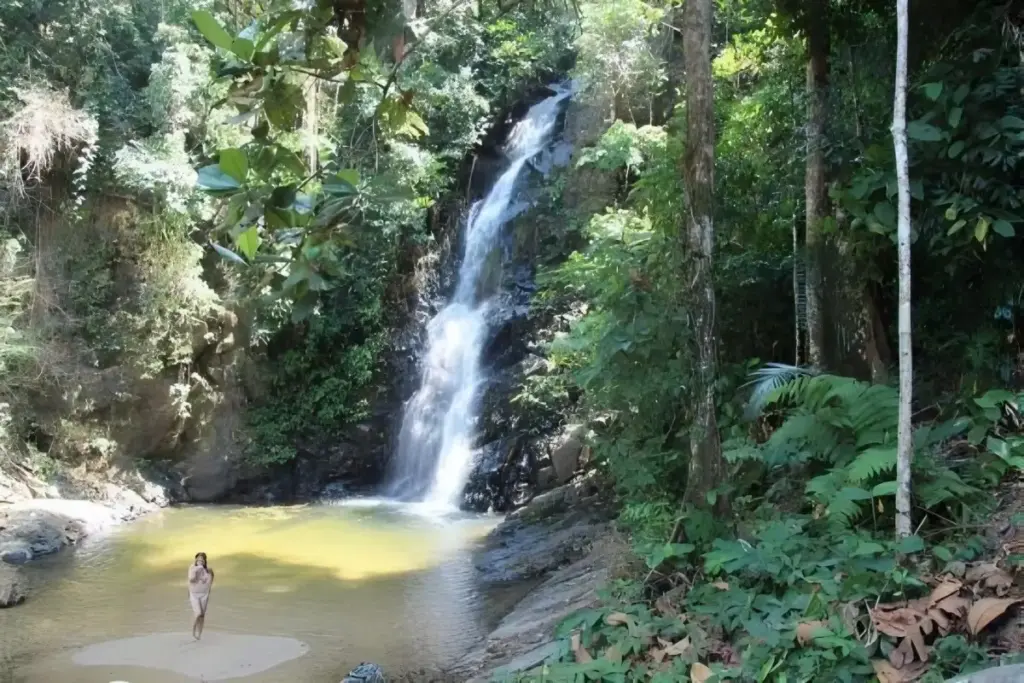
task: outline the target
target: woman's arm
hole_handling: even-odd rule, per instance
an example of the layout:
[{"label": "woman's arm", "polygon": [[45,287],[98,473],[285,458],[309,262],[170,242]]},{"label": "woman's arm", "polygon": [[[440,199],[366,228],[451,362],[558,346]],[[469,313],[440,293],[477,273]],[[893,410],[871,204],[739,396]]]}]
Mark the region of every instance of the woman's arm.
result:
[{"label": "woman's arm", "polygon": [[191,584],[197,583],[199,575],[198,572],[198,568],[195,564],[189,567],[188,576],[188,582]]}]

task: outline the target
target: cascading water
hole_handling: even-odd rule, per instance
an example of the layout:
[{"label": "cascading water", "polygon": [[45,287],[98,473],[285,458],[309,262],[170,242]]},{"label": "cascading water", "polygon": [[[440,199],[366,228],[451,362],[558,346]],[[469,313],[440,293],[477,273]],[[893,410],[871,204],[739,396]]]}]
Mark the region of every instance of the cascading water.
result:
[{"label": "cascading water", "polygon": [[484,199],[476,203],[471,210],[464,239],[465,246],[454,295],[448,304],[429,322],[420,386],[405,407],[389,489],[390,495],[403,500],[424,502],[433,507],[449,508],[458,506],[473,464],[473,450],[480,389],[485,378],[480,358],[488,336],[488,312],[493,303],[490,297],[480,295],[480,276],[489,257],[500,241],[502,227],[508,220],[516,183],[527,163],[544,149],[558,117],[562,101],[571,95],[571,90],[559,90],[552,96],[534,105],[513,130],[506,145],[508,165]]}]

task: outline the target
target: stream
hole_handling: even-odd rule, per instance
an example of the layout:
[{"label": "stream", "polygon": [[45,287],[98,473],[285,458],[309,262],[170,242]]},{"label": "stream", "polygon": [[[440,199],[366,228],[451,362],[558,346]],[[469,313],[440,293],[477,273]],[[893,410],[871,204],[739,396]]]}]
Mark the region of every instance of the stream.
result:
[{"label": "stream", "polygon": [[[438,518],[413,506],[358,501],[350,504],[260,508],[194,507],[163,510],[105,536],[87,539],[80,548],[33,563],[27,573],[32,595],[24,607],[0,611],[0,682],[62,683],[172,683],[201,680],[336,682],[362,660],[376,662],[392,675],[449,664],[490,629],[519,595],[482,589],[472,562],[471,550],[497,522],[497,518],[451,514]],[[197,643],[190,638],[191,616],[186,590],[186,572],[195,552],[205,550],[216,573],[203,640]]]}]

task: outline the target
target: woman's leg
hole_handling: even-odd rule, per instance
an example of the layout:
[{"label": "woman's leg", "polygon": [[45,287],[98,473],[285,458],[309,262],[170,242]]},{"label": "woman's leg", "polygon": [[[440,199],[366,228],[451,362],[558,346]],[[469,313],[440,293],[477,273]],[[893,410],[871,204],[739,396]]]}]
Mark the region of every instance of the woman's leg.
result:
[{"label": "woman's leg", "polygon": [[198,640],[201,633],[201,622],[204,612],[204,607],[201,602],[199,597],[190,594],[190,604],[192,608],[194,616],[194,620],[192,630],[192,634],[194,639]]},{"label": "woman's leg", "polygon": [[198,628],[198,632],[196,638],[197,640],[201,638],[205,622],[205,616],[208,604],[209,596],[206,596],[199,599],[201,610],[201,612],[196,621]]}]

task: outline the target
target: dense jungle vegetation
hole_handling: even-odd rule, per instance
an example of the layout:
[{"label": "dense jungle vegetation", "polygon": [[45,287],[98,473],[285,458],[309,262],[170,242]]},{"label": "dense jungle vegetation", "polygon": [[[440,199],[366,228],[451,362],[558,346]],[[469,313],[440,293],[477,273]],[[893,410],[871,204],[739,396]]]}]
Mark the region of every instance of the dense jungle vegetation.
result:
[{"label": "dense jungle vegetation", "polygon": [[[366,412],[415,259],[431,248],[432,226],[462,189],[468,162],[497,118],[539,84],[566,77],[579,79],[576,105],[595,113],[591,144],[547,188],[535,306],[571,313],[571,331],[550,344],[549,369],[521,388],[522,404],[565,405],[594,426],[593,460],[612,486],[644,571],[611,587],[607,605],[564,624],[564,656],[525,678],[549,681],[937,681],[1020,651],[1012,616],[1017,603],[1014,484],[1024,463],[1020,318],[1023,313],[1024,43],[1020,3],[939,0],[910,2],[906,103],[912,279],[913,412],[910,533],[895,534],[900,403],[912,386],[898,387],[898,178],[893,132],[898,0],[580,0],[398,2],[209,0],[13,0],[0,6],[0,213],[0,457],[54,467],[34,417],[43,396],[63,395],[83,368],[130,368],[139,377],[171,377],[175,409],[188,416],[213,376],[197,370],[209,321],[231,310],[246,320],[243,345],[264,389],[244,410],[253,460],[287,462],[299,437],[313,425],[358,421]],[[579,177],[611,179],[612,190],[596,202],[565,201]],[[83,457],[101,457],[110,443],[90,431]],[[80,427],[69,423],[52,438],[71,440]]]}]

